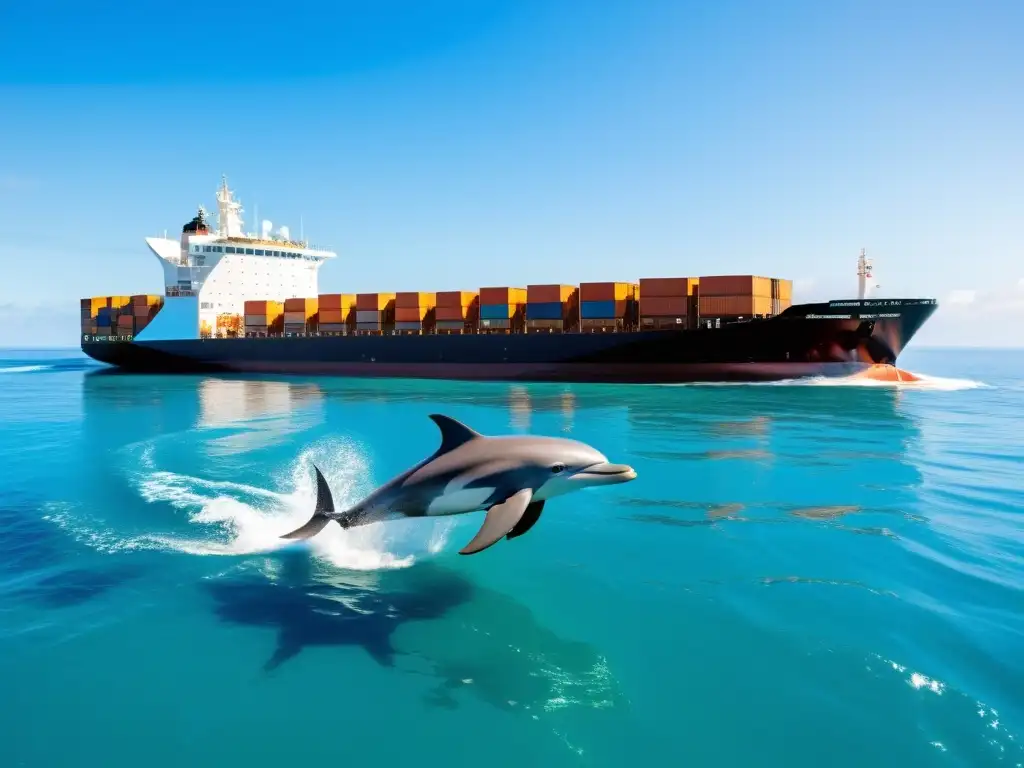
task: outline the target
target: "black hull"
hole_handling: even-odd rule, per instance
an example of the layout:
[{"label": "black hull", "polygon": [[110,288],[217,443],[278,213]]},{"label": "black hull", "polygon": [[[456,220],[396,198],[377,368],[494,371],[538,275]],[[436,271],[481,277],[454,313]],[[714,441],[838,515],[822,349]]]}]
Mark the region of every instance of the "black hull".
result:
[{"label": "black hull", "polygon": [[720,328],[594,334],[428,335],[404,336],[308,336],[155,341],[121,341],[83,337],[82,350],[92,358],[134,372],[161,373],[233,372],[398,378],[625,383],[668,383],[784,380],[812,376],[845,377],[879,364],[894,364],[905,346],[938,306],[933,299],[855,301],[793,306],[778,317],[726,325]]}]

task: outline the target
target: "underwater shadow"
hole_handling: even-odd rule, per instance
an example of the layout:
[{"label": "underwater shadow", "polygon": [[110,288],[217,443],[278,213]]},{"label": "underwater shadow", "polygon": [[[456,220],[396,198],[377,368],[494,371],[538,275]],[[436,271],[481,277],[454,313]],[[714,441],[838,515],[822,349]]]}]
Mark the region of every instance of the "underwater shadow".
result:
[{"label": "underwater shadow", "polygon": [[262,574],[216,579],[203,584],[213,601],[215,614],[222,622],[276,631],[276,647],[263,666],[264,672],[272,672],[311,647],[360,647],[381,666],[391,668],[397,652],[391,640],[393,634],[404,622],[438,618],[473,595],[472,583],[453,572],[428,563],[399,571],[385,571],[362,577],[357,574],[331,578],[318,573],[313,561],[304,553],[293,553],[282,559],[283,572],[273,580]]}]

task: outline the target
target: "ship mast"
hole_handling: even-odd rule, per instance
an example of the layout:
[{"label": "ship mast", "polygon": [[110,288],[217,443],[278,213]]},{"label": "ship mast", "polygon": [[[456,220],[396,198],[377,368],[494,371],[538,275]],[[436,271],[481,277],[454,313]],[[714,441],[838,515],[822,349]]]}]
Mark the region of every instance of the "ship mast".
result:
[{"label": "ship mast", "polygon": [[864,300],[866,296],[867,280],[871,278],[872,262],[866,257],[864,248],[862,248],[858,260],[857,274],[858,278],[858,300]]}]

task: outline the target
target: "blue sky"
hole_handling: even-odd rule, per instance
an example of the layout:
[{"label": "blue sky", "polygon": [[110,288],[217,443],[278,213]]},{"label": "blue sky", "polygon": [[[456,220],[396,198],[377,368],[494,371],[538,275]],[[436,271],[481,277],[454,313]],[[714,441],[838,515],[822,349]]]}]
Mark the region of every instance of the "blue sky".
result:
[{"label": "blue sky", "polygon": [[854,295],[858,249],[868,248],[883,295],[934,296],[944,304],[914,344],[1024,345],[1024,64],[1024,2],[854,1],[702,2],[551,1],[295,2],[277,5],[208,3],[195,12],[164,3],[85,5],[36,2],[5,9],[0,17],[0,196],[6,230],[0,244],[0,345],[77,344],[77,302],[81,296],[161,291],[161,272],[142,240],[147,234],[177,233],[201,202],[211,209],[222,172],[243,201],[247,226],[255,213],[297,233],[301,215],[308,238],[333,245],[340,257],[321,271],[322,290],[470,290],[486,285],[752,272],[794,279],[797,301]]}]

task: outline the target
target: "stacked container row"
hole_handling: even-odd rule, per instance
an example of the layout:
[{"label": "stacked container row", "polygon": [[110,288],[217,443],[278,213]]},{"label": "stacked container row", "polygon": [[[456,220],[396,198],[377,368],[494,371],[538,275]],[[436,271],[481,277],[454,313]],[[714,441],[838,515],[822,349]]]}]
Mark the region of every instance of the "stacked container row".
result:
[{"label": "stacked container row", "polygon": [[747,275],[730,275],[726,276],[700,276],[698,311],[700,318],[732,318],[769,316],[773,314],[772,291],[772,278]]},{"label": "stacked container row", "polygon": [[244,322],[246,335],[265,335],[278,334],[283,330],[284,312],[284,305],[280,302],[265,300],[250,300],[244,302]]},{"label": "stacked container row", "polygon": [[525,288],[505,287],[486,287],[480,289],[479,299],[480,303],[480,330],[516,332],[523,330],[525,322],[525,307],[527,300],[527,292]]},{"label": "stacked container row", "polygon": [[118,296],[92,297],[81,300],[81,333],[102,336],[132,336],[146,327],[162,306],[163,298],[157,295],[139,295],[135,296]]},{"label": "stacked container row", "polygon": [[317,331],[322,334],[345,334],[354,328],[356,308],[356,294],[319,294],[318,298]]},{"label": "stacked container row", "polygon": [[591,282],[581,283],[579,290],[581,329],[586,332],[601,332],[627,329],[635,326],[637,314],[636,305],[637,285],[632,283],[618,282]]},{"label": "stacked container row", "polygon": [[362,332],[376,333],[390,330],[394,327],[396,293],[361,293],[356,295],[356,330]]},{"label": "stacked container row", "polygon": [[395,330],[404,333],[423,333],[432,330],[436,321],[436,294],[424,292],[398,292],[395,298]]},{"label": "stacked container row", "polygon": [[216,321],[216,335],[223,337],[236,337],[244,334],[244,330],[243,315],[225,313],[217,316]]},{"label": "stacked container row", "polygon": [[579,317],[579,291],[575,286],[552,284],[548,285],[527,285],[526,324],[528,332],[563,332],[577,326]]},{"label": "stacked container row", "polygon": [[285,334],[304,334],[316,326],[319,303],[318,298],[288,298],[284,304],[283,330]]},{"label": "stacked container row", "polygon": [[776,315],[781,313],[790,307],[792,303],[792,281],[778,278],[772,278],[772,303],[773,301],[772,313]]},{"label": "stacked container row", "polygon": [[476,328],[479,318],[479,296],[477,292],[461,291],[436,292],[435,325],[436,331],[444,333],[462,333],[470,329]]},{"label": "stacked container row", "polygon": [[695,326],[699,291],[699,280],[695,278],[682,277],[678,278],[641,278],[639,285],[639,322],[642,329],[683,329]]}]

